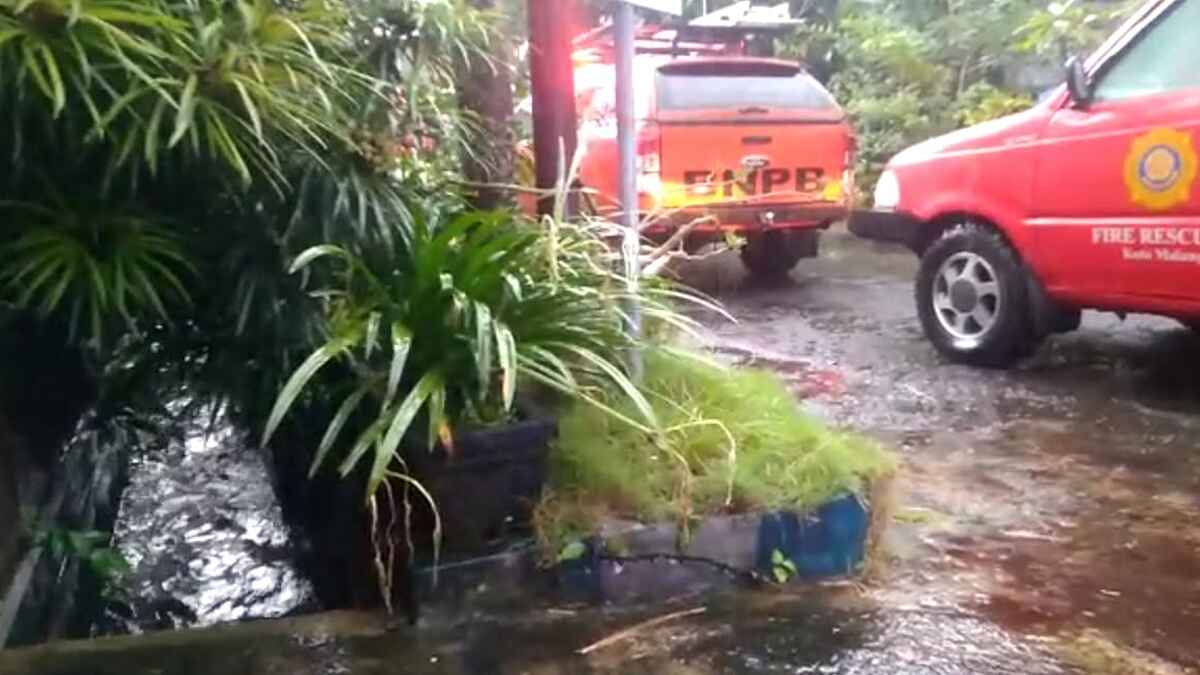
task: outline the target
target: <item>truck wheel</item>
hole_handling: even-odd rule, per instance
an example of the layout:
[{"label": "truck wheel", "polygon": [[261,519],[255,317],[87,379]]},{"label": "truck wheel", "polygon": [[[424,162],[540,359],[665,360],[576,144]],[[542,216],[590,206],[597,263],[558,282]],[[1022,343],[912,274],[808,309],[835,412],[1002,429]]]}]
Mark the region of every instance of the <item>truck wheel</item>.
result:
[{"label": "truck wheel", "polygon": [[770,230],[748,235],[746,245],[740,250],[743,263],[752,278],[764,281],[779,281],[785,279],[801,258],[817,257],[819,232],[812,230],[790,231]]},{"label": "truck wheel", "polygon": [[1014,251],[997,233],[977,225],[965,224],[948,231],[926,251],[922,259],[916,285],[917,308],[925,333],[938,350],[954,361],[982,366],[1003,367],[1032,352],[1036,345],[1029,326],[1029,308],[1024,268]]}]

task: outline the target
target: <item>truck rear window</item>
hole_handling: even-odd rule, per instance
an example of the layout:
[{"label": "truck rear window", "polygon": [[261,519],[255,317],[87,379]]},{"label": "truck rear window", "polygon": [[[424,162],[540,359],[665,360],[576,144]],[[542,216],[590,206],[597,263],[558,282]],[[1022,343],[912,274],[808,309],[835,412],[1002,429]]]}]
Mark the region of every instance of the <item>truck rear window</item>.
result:
[{"label": "truck rear window", "polygon": [[834,100],[819,82],[803,71],[782,74],[740,73],[686,73],[660,72],[657,79],[658,107],[664,110],[695,110],[763,108],[768,110],[785,109],[831,109],[836,107]]}]

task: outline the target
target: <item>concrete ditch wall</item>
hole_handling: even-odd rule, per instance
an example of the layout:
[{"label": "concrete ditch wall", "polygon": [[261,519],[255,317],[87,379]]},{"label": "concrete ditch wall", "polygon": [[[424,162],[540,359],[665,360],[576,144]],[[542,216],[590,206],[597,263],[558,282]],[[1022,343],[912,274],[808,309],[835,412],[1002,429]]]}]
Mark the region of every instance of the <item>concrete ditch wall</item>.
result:
[{"label": "concrete ditch wall", "polygon": [[87,592],[89,580],[80,574],[78,561],[58,560],[28,548],[24,531],[29,521],[70,530],[109,530],[119,499],[125,458],[102,448],[99,452],[89,445],[64,451],[79,426],[80,418],[96,399],[96,389],[84,365],[83,355],[29,318],[0,316],[0,423],[0,648],[86,634],[84,613],[75,612],[80,583]]},{"label": "concrete ditch wall", "polygon": [[0,414],[0,588],[6,588],[10,583],[19,555],[19,532],[21,523],[20,504],[17,489],[17,441],[3,416]]}]

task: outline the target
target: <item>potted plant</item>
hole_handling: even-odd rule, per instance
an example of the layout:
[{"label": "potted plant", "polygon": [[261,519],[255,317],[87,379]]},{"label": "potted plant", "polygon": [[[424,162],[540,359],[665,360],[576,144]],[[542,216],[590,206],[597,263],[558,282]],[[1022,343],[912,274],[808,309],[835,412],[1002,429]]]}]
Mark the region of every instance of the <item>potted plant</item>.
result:
[{"label": "potted plant", "polygon": [[[362,471],[368,515],[389,534],[377,548],[378,573],[389,568],[390,527],[382,522],[410,524],[412,496],[433,506],[435,543],[445,528],[437,511],[455,515],[453,526],[467,543],[488,534],[497,518],[522,517],[540,489],[542,456],[554,426],[517,405],[518,396],[541,388],[591,403],[646,431],[653,426],[653,410],[622,370],[623,354],[634,345],[622,330],[620,305],[626,292],[607,264],[609,250],[584,227],[552,222],[547,229],[509,212],[464,211],[453,214],[414,204],[412,223],[394,243],[356,251],[333,245],[315,246],[297,255],[292,267],[325,303],[325,341],[295,370],[280,392],[268,420],[263,440],[266,444],[314,377],[334,361],[349,375],[345,395],[332,416],[314,455],[309,475],[333,463],[344,479]],[[633,415],[620,413],[603,403],[601,393],[616,389],[632,400]],[[678,319],[650,294],[644,300],[647,316]],[[489,496],[480,494],[480,485],[490,482]]]}]

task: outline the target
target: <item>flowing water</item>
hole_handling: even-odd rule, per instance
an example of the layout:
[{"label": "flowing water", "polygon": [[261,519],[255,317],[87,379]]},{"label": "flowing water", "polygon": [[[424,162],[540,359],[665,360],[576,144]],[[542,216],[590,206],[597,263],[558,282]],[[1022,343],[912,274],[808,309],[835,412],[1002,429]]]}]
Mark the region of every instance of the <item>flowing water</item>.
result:
[{"label": "flowing water", "polygon": [[115,545],[132,567],[125,584],[126,602],[115,604],[98,626],[98,632],[134,632],[281,616],[312,606],[313,589],[294,564],[289,529],[285,524],[265,461],[223,413],[213,414],[212,405],[171,406],[184,417],[179,422],[180,433],[158,450],[134,457],[115,529]]}]

